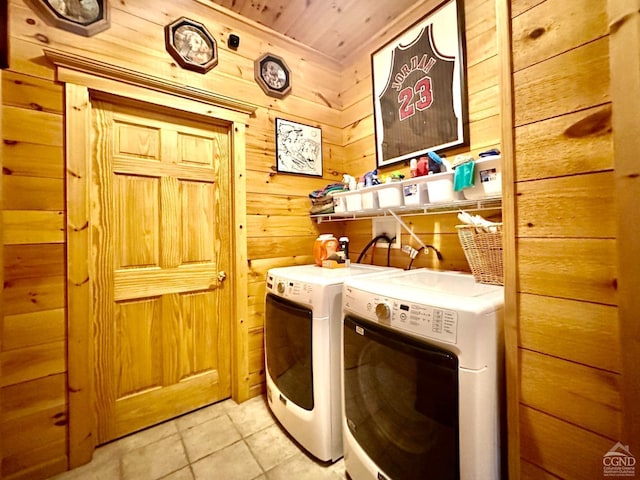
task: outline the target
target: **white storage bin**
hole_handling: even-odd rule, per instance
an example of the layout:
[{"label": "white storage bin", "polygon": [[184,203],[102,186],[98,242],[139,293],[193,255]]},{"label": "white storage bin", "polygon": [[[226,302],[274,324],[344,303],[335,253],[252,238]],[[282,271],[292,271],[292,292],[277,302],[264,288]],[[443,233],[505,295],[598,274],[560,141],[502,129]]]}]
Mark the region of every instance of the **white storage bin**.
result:
[{"label": "white storage bin", "polygon": [[454,173],[453,171],[449,171],[426,176],[427,187],[429,199],[429,203],[444,203],[462,199],[464,198],[462,192],[455,192],[453,189],[453,179]]},{"label": "white storage bin", "polygon": [[389,182],[372,187],[377,193],[379,208],[389,208],[403,206],[404,204],[402,187],[401,182]]},{"label": "white storage bin", "polygon": [[362,209],[364,210],[379,209],[378,202],[378,193],[375,187],[367,187],[360,190],[361,195],[362,199]]},{"label": "white storage bin", "polygon": [[349,212],[353,212],[362,210],[362,196],[360,191],[349,192],[345,193],[346,211]]},{"label": "white storage bin", "polygon": [[347,191],[342,193],[337,193],[333,194],[334,209],[334,213],[343,213],[347,211],[346,199]]},{"label": "white storage bin", "polygon": [[404,205],[409,206],[423,205],[429,203],[429,199],[427,185],[427,176],[416,177],[408,179],[401,182],[403,191]]},{"label": "white storage bin", "polygon": [[474,186],[462,190],[465,198],[471,200],[476,200],[490,197],[501,196],[502,191],[501,188],[502,184],[501,173],[502,167],[501,156],[497,156],[485,157],[475,161],[474,174]]}]

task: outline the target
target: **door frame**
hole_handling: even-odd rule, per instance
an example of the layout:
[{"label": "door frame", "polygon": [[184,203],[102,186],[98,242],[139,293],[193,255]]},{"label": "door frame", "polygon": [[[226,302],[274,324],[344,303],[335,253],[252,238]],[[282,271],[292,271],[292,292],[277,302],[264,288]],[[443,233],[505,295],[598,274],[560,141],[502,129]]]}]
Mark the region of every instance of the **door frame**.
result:
[{"label": "door frame", "polygon": [[206,117],[228,125],[230,136],[231,188],[232,230],[229,234],[231,239],[232,267],[227,283],[232,290],[231,295],[236,301],[231,304],[231,382],[232,398],[239,403],[249,398],[249,372],[247,348],[248,338],[247,319],[248,315],[247,290],[248,267],[247,256],[245,131],[249,116],[255,113],[256,107],[251,104],[88,58],[69,55],[62,52],[44,49],[45,56],[56,66],[56,79],[65,85],[66,228],[67,254],[68,429],[68,447],[69,469],[75,468],[90,461],[96,446],[96,424],[93,407],[95,399],[93,380],[93,332],[90,249],[89,236],[90,227],[91,123],[91,99],[94,95],[115,97],[125,102],[134,101],[186,112],[195,118]]},{"label": "door frame", "polygon": [[640,47],[640,16],[637,0],[607,0],[609,36],[610,93],[612,104],[612,123],[614,156],[615,194],[616,206],[603,214],[616,216],[616,224],[618,324],[620,333],[620,342],[618,346],[622,360],[621,383],[620,387],[622,399],[621,426],[621,441],[637,459],[640,454],[640,372],[637,367],[637,362],[640,357],[640,327],[636,316],[640,305],[640,298],[637,294],[637,286],[640,280],[640,254],[637,247],[637,231],[638,219],[637,200],[640,193],[640,178],[638,174],[637,152],[640,147],[640,139],[637,134],[640,123],[637,113],[640,103],[640,61],[637,55],[628,55]]}]

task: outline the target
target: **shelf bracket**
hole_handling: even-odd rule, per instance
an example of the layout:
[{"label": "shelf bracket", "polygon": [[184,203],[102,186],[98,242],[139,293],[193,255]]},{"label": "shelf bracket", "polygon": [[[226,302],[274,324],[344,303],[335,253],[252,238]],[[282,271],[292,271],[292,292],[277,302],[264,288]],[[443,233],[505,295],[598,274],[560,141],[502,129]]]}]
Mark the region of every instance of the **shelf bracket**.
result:
[{"label": "shelf bracket", "polygon": [[426,253],[427,249],[427,247],[419,238],[398,215],[391,210],[387,210],[390,215],[394,217],[397,222],[404,228]]}]

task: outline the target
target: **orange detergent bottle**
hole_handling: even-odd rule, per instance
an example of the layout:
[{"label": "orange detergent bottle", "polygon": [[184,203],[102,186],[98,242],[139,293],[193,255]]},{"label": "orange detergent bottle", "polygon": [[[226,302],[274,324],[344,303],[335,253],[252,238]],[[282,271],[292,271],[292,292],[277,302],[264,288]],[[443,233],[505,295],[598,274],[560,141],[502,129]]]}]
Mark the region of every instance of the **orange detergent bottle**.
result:
[{"label": "orange detergent bottle", "polygon": [[322,234],[314,241],[313,251],[314,259],[317,266],[322,266],[322,262],[337,252],[339,243],[337,239],[331,234]]}]

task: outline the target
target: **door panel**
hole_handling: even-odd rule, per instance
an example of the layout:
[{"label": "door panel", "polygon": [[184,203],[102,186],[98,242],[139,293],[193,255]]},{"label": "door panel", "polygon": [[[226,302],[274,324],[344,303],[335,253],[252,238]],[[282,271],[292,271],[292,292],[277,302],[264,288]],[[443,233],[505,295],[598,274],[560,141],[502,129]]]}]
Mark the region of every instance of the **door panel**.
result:
[{"label": "door panel", "polygon": [[213,203],[214,189],[211,184],[202,182],[180,181],[180,194],[182,198],[182,210],[181,214],[182,224],[182,263],[212,262],[212,251],[210,247],[214,242],[214,207]]},{"label": "door panel", "polygon": [[100,101],[93,101],[94,149],[92,184],[92,223],[94,313],[96,321],[95,350],[95,372],[98,413],[98,443],[101,443],[230,396],[230,292],[218,278],[218,272],[230,269],[230,200],[220,194],[218,184],[230,183],[229,164],[229,128]]},{"label": "door panel", "polygon": [[[160,231],[158,205],[158,198],[160,187],[160,182],[158,178],[126,175],[114,175],[114,197],[117,203],[115,234],[119,241],[115,243],[116,269],[120,268],[154,266],[159,266],[159,235]],[[134,210],[130,205],[138,205]]]},{"label": "door panel", "polygon": [[116,378],[117,384],[116,397],[121,398],[158,387],[163,384],[160,375],[162,371],[161,366],[160,350],[156,346],[160,343],[159,330],[161,308],[160,303],[161,297],[154,298],[116,303],[115,314],[116,345],[115,350],[118,354],[115,359],[116,365],[116,372],[120,372]]}]

